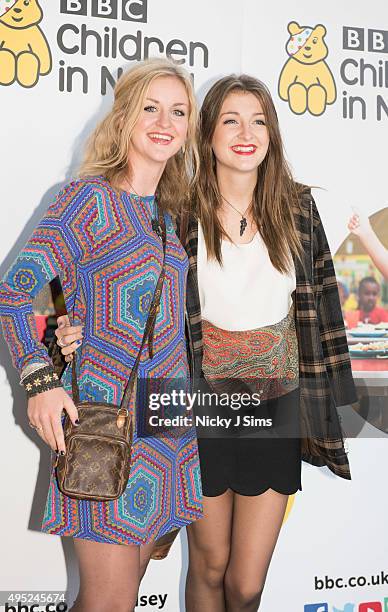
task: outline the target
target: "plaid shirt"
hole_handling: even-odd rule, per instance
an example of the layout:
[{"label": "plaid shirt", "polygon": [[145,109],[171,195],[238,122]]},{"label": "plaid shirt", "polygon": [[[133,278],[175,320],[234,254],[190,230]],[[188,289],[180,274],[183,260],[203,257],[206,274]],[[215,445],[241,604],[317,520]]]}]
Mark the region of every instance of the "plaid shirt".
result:
[{"label": "plaid shirt", "polygon": [[[350,468],[344,446],[340,422],[336,407],[357,402],[357,395],[352,375],[351,366],[333,262],[325,233],[314,199],[308,189],[293,209],[296,228],[303,245],[303,260],[294,257],[296,288],[294,300],[296,330],[298,339],[302,459],[316,466],[327,465],[333,473],[350,480]],[[189,258],[189,267],[187,283],[187,328],[193,377],[196,381],[200,375],[203,351],[201,315],[197,271],[198,221],[193,217],[187,216],[177,220],[177,229]]]}]

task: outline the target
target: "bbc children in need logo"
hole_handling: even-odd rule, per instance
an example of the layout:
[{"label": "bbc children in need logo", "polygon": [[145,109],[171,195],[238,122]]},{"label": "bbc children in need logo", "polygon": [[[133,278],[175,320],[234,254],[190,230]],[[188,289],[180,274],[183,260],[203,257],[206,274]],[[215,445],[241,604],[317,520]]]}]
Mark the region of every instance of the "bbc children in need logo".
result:
[{"label": "bbc children in need logo", "polygon": [[49,74],[52,68],[52,61],[50,49],[46,38],[39,25],[43,18],[42,10],[37,0],[0,0],[0,85],[8,86],[16,82],[20,85],[27,88],[33,87],[38,81],[40,77]]},{"label": "bbc children in need logo", "polygon": [[[17,84],[28,88],[36,86],[41,78],[51,72],[50,79],[60,93],[77,95],[91,93],[105,95],[113,88],[128,62],[136,62],[150,57],[165,56],[178,64],[183,65],[191,72],[198,69],[207,69],[209,65],[209,49],[206,43],[195,37],[190,40],[184,40],[174,34],[166,41],[158,30],[149,34],[142,29],[143,24],[152,24],[152,3],[148,0],[57,0],[49,5],[51,11],[59,11],[59,24],[54,32],[48,18],[44,16],[38,0],[0,0],[0,86]],[[41,21],[50,43],[40,27]],[[53,65],[51,51],[56,59]]]},{"label": "bbc children in need logo", "polygon": [[328,54],[328,49],[324,40],[326,33],[326,28],[320,24],[313,27],[300,26],[297,22],[291,22],[287,25],[290,36],[286,48],[289,57],[282,69],[279,80],[279,94],[282,99],[288,102],[293,113],[300,115],[308,111],[313,115],[319,116],[325,112],[326,106],[334,103],[337,97],[335,81],[332,73],[325,60]]},{"label": "bbc children in need logo", "polygon": [[[157,0],[153,0],[152,4],[146,0],[60,0],[60,10],[63,20],[56,36],[59,54],[62,56],[59,62],[58,83],[60,92],[71,93],[87,93],[98,86],[100,95],[105,95],[110,87],[114,87],[116,80],[122,74],[123,68],[128,62],[140,61],[149,57],[165,56],[178,64],[183,65],[190,71],[195,69],[208,68],[209,62],[209,49],[206,43],[197,39],[187,41],[173,35],[169,40],[164,40],[159,30],[150,35],[146,34],[141,26],[144,22],[152,26],[152,5],[156,6]],[[116,62],[117,69],[113,67]]]},{"label": "bbc children in need logo", "polygon": [[[280,98],[287,103],[291,112],[296,115],[308,114],[318,117],[328,112],[329,107],[333,106],[343,119],[364,121],[368,119],[380,121],[388,120],[388,31],[379,29],[345,25],[327,32],[325,25],[303,26],[292,20],[287,27],[289,37],[286,43],[287,58],[280,73],[278,84],[278,93]],[[329,54],[326,38],[330,39],[330,68],[327,58]]]}]

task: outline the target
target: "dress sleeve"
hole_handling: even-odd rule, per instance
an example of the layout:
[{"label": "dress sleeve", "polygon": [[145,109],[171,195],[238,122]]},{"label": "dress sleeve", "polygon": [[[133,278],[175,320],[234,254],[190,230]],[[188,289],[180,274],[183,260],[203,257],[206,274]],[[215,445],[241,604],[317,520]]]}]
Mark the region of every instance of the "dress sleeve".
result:
[{"label": "dress sleeve", "polygon": [[77,226],[77,216],[91,189],[85,181],[74,181],[66,186],[60,191],[40,222],[0,283],[0,317],[3,333],[11,354],[13,365],[21,372],[27,366],[38,364],[52,367],[52,362],[44,345],[40,342],[32,306],[33,300],[45,285],[58,276],[70,286],[75,283],[75,265],[82,255],[82,245],[78,237]]},{"label": "dress sleeve", "polygon": [[330,250],[325,231],[316,205],[313,196],[311,195],[314,228],[313,244],[314,248],[313,277],[313,282],[323,355],[326,368],[336,405],[341,406],[356,402],[358,398],[353,379],[345,328],[339,296],[337,280]]}]

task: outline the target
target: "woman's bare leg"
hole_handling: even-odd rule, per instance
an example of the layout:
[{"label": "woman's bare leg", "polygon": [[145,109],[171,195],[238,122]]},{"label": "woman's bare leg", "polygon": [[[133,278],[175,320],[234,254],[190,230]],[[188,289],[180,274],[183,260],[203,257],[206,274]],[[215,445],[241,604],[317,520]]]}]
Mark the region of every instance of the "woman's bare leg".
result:
[{"label": "woman's bare leg", "polygon": [[74,537],[74,544],[79,564],[80,582],[80,590],[75,603],[71,610],[73,612],[109,612],[131,612],[135,606],[137,597],[139,583],[140,547],[136,545],[125,545],[96,542]]},{"label": "woman's bare leg", "polygon": [[269,565],[280,531],[289,497],[270,489],[261,495],[253,496],[244,496],[234,493],[234,506],[230,556],[225,576],[225,595],[227,612],[256,612],[259,608],[262,593]]},{"label": "woman's bare leg", "polygon": [[154,542],[151,542],[151,543],[140,546],[140,582],[144,576],[154,548]]},{"label": "woman's bare leg", "polygon": [[186,583],[186,612],[225,612],[224,588],[223,584],[225,572],[228,562],[230,550],[231,531],[233,507],[233,493],[229,490],[220,496],[203,498],[204,512],[204,517],[194,522],[187,527],[189,550],[189,565]]}]

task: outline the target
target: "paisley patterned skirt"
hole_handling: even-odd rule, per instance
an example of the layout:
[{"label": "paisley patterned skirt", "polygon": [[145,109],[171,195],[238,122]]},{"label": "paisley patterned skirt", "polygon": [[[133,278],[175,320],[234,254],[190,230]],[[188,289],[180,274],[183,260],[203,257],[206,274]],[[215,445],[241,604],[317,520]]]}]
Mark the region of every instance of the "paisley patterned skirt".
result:
[{"label": "paisley patterned skirt", "polygon": [[244,393],[250,399],[236,408],[236,400],[233,407],[229,404],[196,407],[197,415],[212,417],[213,426],[197,426],[197,431],[203,494],[207,496],[217,496],[229,489],[243,495],[258,495],[271,488],[288,496],[301,489],[301,450],[299,430],[299,370],[298,349],[293,304],[287,316],[277,323],[249,331],[232,331],[220,329],[207,321],[202,323],[204,347],[202,392],[217,394],[218,398],[224,395],[235,398]]}]

